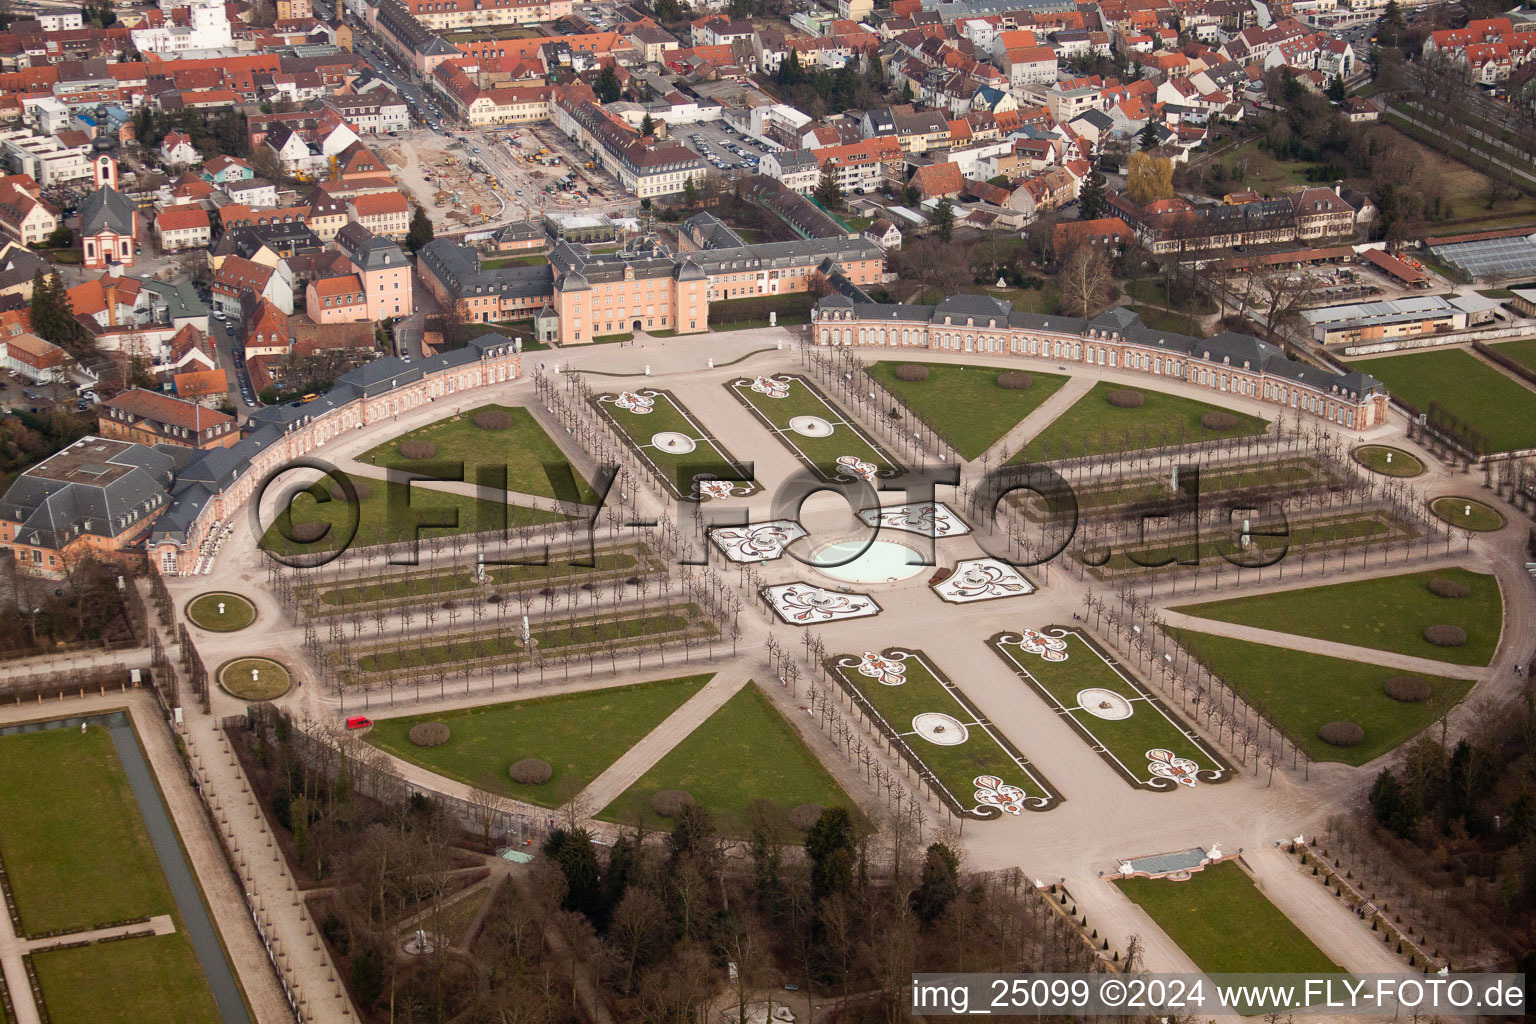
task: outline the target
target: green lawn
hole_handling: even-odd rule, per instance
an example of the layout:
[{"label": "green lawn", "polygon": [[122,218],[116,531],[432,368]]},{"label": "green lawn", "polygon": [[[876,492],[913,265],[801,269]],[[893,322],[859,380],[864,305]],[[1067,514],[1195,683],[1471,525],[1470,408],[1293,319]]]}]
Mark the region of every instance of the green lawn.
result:
[{"label": "green lawn", "polygon": [[1146,402],[1139,408],[1122,408],[1111,405],[1106,395],[1121,386],[1101,381],[1040,433],[1009,462],[1042,462],[1056,459],[1156,447],[1162,444],[1179,444],[1233,436],[1263,433],[1268,424],[1264,419],[1237,412],[1237,427],[1227,431],[1208,430],[1200,422],[1205,413],[1224,410],[1217,406],[1176,395],[1140,388]]},{"label": "green lawn", "polygon": [[[1386,679],[1400,675],[1419,675],[1365,662],[1351,661],[1293,649],[1265,645],[1172,627],[1167,631],[1213,672],[1246,699],[1261,704],[1266,714],[1316,760],[1361,765],[1400,745],[1436,721],[1440,710],[1462,699],[1472,681],[1422,676],[1433,688],[1430,700],[1411,704],[1392,699],[1382,691]],[[1317,738],[1317,729],[1331,721],[1354,721],[1366,730],[1362,744],[1347,748],[1335,747]]]},{"label": "green lawn", "polygon": [[1352,455],[1361,465],[1374,472],[1393,477],[1408,478],[1417,476],[1423,473],[1424,467],[1421,461],[1410,453],[1397,448],[1381,445],[1362,445],[1352,450]]},{"label": "green lawn", "polygon": [[1139,278],[1130,282],[1127,292],[1140,303],[1149,304],[1172,310],[1199,315],[1208,315],[1218,312],[1216,304],[1202,293],[1197,292],[1189,299],[1180,304],[1169,300],[1162,280],[1144,278]]},{"label": "green lawn", "polygon": [[[914,652],[902,662],[905,668],[901,683],[889,684],[858,672],[859,655],[836,658],[838,672],[859,692],[874,711],[907,744],[919,761],[914,767],[930,773],[941,787],[949,792],[960,809],[969,813],[981,804],[975,799],[977,777],[998,776],[1007,784],[1020,788],[1028,798],[1047,801],[1047,806],[1056,802],[1053,789],[1024,757],[986,722],[957,685],[941,680],[923,654]],[[913,718],[924,713],[943,713],[957,720],[965,738],[957,743],[934,743],[916,731]]]},{"label": "green lawn", "polygon": [[779,326],[809,323],[811,311],[817,301],[808,293],[802,292],[779,295],[720,300],[709,302],[707,326],[713,331],[737,329],[750,326],[768,326],[769,312],[776,313],[776,321]]},{"label": "green lawn", "polygon": [[[264,701],[273,700],[287,692],[291,681],[290,675],[285,667],[272,659],[258,657],[233,659],[221,667],[217,675],[219,685],[233,696],[250,701]],[[251,674],[254,670],[258,676],[253,679]]]},{"label": "green lawn", "polygon": [[[696,474],[707,472],[722,480],[745,481],[748,475],[745,469],[696,417],[669,392],[646,389],[641,394],[652,401],[643,413],[614,404],[618,393],[598,394],[593,403],[595,408],[628,438],[642,458],[648,462],[677,497],[687,498],[694,495]],[[693,442],[692,450],[672,450],[652,440],[663,432],[681,434]],[[757,485],[743,482],[740,487],[743,495],[756,492]]]},{"label": "green lawn", "polygon": [[1007,371],[994,367],[923,364],[930,372],[926,381],[904,382],[894,376],[895,369],[904,363],[881,361],[870,366],[870,373],[908,406],[937,427],[965,460],[976,459],[1065,384],[1067,376],[1028,371],[1033,382],[1028,390],[1006,390],[995,383],[999,374]]},{"label": "green lawn", "polygon": [[[358,457],[361,462],[404,470],[430,463],[463,463],[463,478],[468,481],[479,481],[478,468],[506,465],[506,487],[510,491],[595,505],[596,498],[589,483],[571,465],[555,443],[525,408],[483,405],[401,435]],[[483,430],[473,423],[474,414],[489,410],[502,411],[511,417],[511,425],[505,430]],[[432,459],[417,461],[402,457],[397,446],[404,441],[428,441],[437,447]],[[565,472],[571,473],[577,490],[572,494]]]},{"label": "green lawn", "polygon": [[1497,344],[1494,349],[1497,353],[1515,361],[1529,370],[1536,373],[1536,338],[1526,338]]},{"label": "green lawn", "polygon": [[1036,313],[1043,315],[1053,315],[1059,311],[1061,295],[1059,287],[1053,282],[1046,281],[1041,287],[1028,289],[1011,287],[1004,288],[986,287],[979,289],[980,293],[1011,302],[1015,311]]},{"label": "green lawn", "polygon": [[[559,580],[569,582],[610,577],[615,574],[637,569],[644,549],[632,547],[621,549],[596,550],[592,555],[590,567],[573,565],[564,558],[577,558],[576,554],[551,557],[547,565],[524,565],[486,566],[486,575],[491,582],[485,585],[478,583],[472,570],[399,574],[391,577],[375,577],[373,582],[353,586],[331,587],[320,592],[319,599],[322,604],[349,609],[358,605],[406,598],[479,591],[484,586],[493,590],[538,584]],[[647,554],[644,569],[660,568],[660,564]]]},{"label": "green lawn", "polygon": [[[1161,748],[1195,762],[1201,771],[1221,772],[1225,766],[1197,740],[1185,735],[1184,727],[1149,699],[1149,695],[1116,670],[1076,632],[1067,632],[1062,638],[1066,644],[1066,661],[1051,662],[1014,644],[994,640],[993,646],[1019,675],[1033,685],[1059,713],[1067,716],[1133,785],[1174,786],[1178,783],[1155,782],[1149,770],[1148,751]],[[1101,718],[1087,710],[1079,695],[1087,688],[1103,689],[1124,699],[1132,710],[1129,717],[1117,720]]]},{"label": "green lawn", "polygon": [[84,734],[75,729],[58,729],[0,737],[0,849],[24,932],[30,933],[89,929],[106,922],[175,912],[170,892],[107,728],[93,724]]},{"label": "green lawn", "polygon": [[[1502,599],[1495,576],[1450,568],[1180,606],[1173,610],[1196,616],[1462,665],[1486,665],[1492,660],[1502,629]],[[1422,638],[1423,628],[1441,623],[1459,626],[1467,631],[1468,643],[1460,648],[1437,647]],[[1444,578],[1469,585],[1472,594],[1463,598],[1440,598],[1427,588],[1432,578]]]},{"label": "green lawn", "polygon": [[1140,906],[1177,945],[1206,973],[1334,973],[1342,971],[1301,930],[1263,895],[1237,863],[1228,861],[1206,867],[1185,880],[1134,878],[1116,880],[1116,884],[1127,897]]},{"label": "green lawn", "polygon": [[1486,437],[1490,452],[1536,448],[1536,393],[1464,350],[1452,349],[1353,361],[1348,366],[1381,379],[1392,393],[1427,414],[1431,402],[1436,402]]},{"label": "green lawn", "polygon": [[[1267,560],[1303,549],[1313,549],[1320,545],[1355,546],[1361,543],[1373,543],[1388,539],[1396,543],[1407,534],[1396,520],[1384,520],[1378,513],[1368,512],[1285,523],[1262,517],[1252,525],[1251,547],[1240,549],[1234,532],[1205,529],[1199,533],[1197,553],[1194,539],[1189,535],[1124,546],[1112,553],[1104,568],[1111,572],[1162,567],[1158,564],[1170,558],[1188,560],[1197,556],[1201,561],[1217,559],[1229,555],[1240,565],[1248,567],[1257,563],[1262,555]],[[1333,557],[1343,557],[1339,551]]]},{"label": "green lawn", "polygon": [[[704,686],[711,676],[706,674],[448,712],[377,720],[366,740],[395,755],[450,778],[472,785],[494,785],[497,791],[543,806],[558,806],[579,791]],[[533,786],[512,783],[506,772],[511,764],[525,758],[540,758],[554,767],[551,781]],[[442,721],[451,728],[449,742],[434,748],[415,747],[406,737],[411,726],[424,721]]]},{"label": "green lawn", "polygon": [[635,822],[637,815],[653,827],[665,827],[667,822],[651,812],[649,800],[658,790],[683,790],[713,813],[724,833],[741,836],[749,833],[748,807],[756,800],[770,800],[786,810],[802,804],[848,807],[858,816],[856,805],[753,683],[746,685],[599,814],[603,819],[623,823]]},{"label": "green lawn", "polygon": [[142,1024],[151,1020],[157,1024],[209,1024],[221,1018],[187,935],[180,931],[167,935],[128,939],[89,946],[38,952],[32,958],[52,1024]]},{"label": "green lawn", "polygon": [[1146,306],[1136,308],[1136,313],[1143,323],[1148,327],[1194,338],[1204,338],[1206,335],[1199,318],[1182,313]]},{"label": "green lawn", "polygon": [[219,632],[231,632],[246,628],[255,618],[255,609],[252,603],[244,597],[228,593],[208,593],[195,598],[187,605],[186,616],[196,625],[207,630]]},{"label": "green lawn", "polygon": [[[781,442],[824,478],[831,479],[838,475],[837,458],[851,456],[875,466],[877,470],[889,475],[900,472],[899,467],[884,451],[807,380],[797,375],[788,375],[788,393],[786,397],[776,398],[752,389],[752,379],[739,379],[724,385],[756,412]],[[789,421],[802,416],[820,418],[832,427],[832,432],[824,436],[809,436],[793,431]]]},{"label": "green lawn", "polygon": [[1431,509],[1437,517],[1458,528],[1478,532],[1487,532],[1501,529],[1505,524],[1505,518],[1498,510],[1487,504],[1472,498],[1458,495],[1436,497],[1431,503]]},{"label": "green lawn", "polygon": [[[1205,497],[1249,491],[1262,491],[1291,486],[1299,488],[1316,486],[1334,478],[1308,459],[1276,462],[1262,462],[1229,469],[1211,469],[1201,472],[1199,478],[1199,495]],[[1110,508],[1121,505],[1170,498],[1169,476],[1155,478],[1141,477],[1122,483],[1114,483],[1077,489],[1078,508],[1083,511]],[[1040,502],[1039,496],[1031,496],[1032,502]]]},{"label": "green lawn", "polygon": [[498,257],[480,260],[480,267],[483,271],[509,266],[530,266],[545,265],[549,263],[547,255],[539,254],[537,255]]},{"label": "green lawn", "polygon": [[[681,634],[698,624],[696,605],[686,605],[672,610],[615,618],[605,615],[563,621],[557,624],[533,624],[532,636],[540,651],[548,653],[563,648],[605,643],[622,648],[634,645],[633,641],[673,634]],[[489,658],[509,657],[523,650],[519,632],[508,625],[504,630],[482,629],[479,633],[437,644],[417,643],[413,645],[393,647],[365,655],[358,659],[358,667],[364,672],[383,672],[416,667],[424,668]],[[713,632],[713,626],[703,627],[705,635]]]},{"label": "green lawn", "polygon": [[[342,546],[365,547],[415,538],[424,540],[456,534],[499,530],[560,519],[558,513],[432,489],[429,485],[356,477],[369,488],[367,494],[359,498],[356,508],[356,532],[351,536],[353,511],[349,503],[332,499],[327,485],[318,485],[296,496],[291,504],[275,518],[262,541],[263,549],[282,554],[325,552]],[[293,523],[322,522],[332,529],[317,542],[305,544],[289,539]],[[416,527],[416,522],[449,524]],[[391,498],[400,511],[391,511]]]}]

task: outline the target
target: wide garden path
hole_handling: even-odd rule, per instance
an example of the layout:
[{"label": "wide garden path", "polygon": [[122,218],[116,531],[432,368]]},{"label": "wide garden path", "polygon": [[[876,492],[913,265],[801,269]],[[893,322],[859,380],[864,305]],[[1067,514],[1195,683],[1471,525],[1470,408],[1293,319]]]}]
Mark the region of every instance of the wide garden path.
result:
[{"label": "wide garden path", "polygon": [[685,739],[717,711],[744,686],[750,685],[751,666],[747,658],[731,663],[637,743],[617,759],[572,800],[571,805],[589,816],[595,816],[639,779],[674,747]]},{"label": "wide garden path", "polygon": [[995,442],[988,450],[1002,462],[1002,453],[1014,453],[1024,447],[1095,386],[1097,381],[1094,377],[1085,375],[1072,377],[1053,394]]}]

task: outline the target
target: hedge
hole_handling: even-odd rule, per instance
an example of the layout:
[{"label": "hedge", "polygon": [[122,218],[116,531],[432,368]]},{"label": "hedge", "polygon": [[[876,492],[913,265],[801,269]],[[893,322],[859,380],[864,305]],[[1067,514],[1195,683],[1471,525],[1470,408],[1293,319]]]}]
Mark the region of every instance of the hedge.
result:
[{"label": "hedge", "polygon": [[446,724],[439,722],[423,722],[412,726],[408,733],[408,739],[414,745],[420,747],[435,747],[446,743],[450,737],[450,730]]},{"label": "hedge", "polygon": [[650,801],[652,809],[657,815],[666,818],[675,818],[682,814],[684,810],[693,806],[695,802],[691,794],[681,790],[661,790],[654,794]]},{"label": "hedge", "polygon": [[897,367],[893,372],[894,378],[906,382],[920,382],[928,379],[930,373],[927,367],[915,364],[904,364]]},{"label": "hedge", "polygon": [[428,459],[434,457],[436,453],[435,443],[424,441],[404,441],[397,446],[402,457],[413,460]]},{"label": "hedge", "polygon": [[548,762],[535,758],[525,758],[512,764],[509,769],[509,775],[513,782],[525,785],[538,785],[549,781],[553,775],[553,768]]},{"label": "hedge", "polygon": [[1428,699],[1432,692],[1430,684],[1422,678],[1411,676],[1395,676],[1387,679],[1383,685],[1384,693],[1393,700],[1409,703],[1421,702]]},{"label": "hedge", "polygon": [[997,385],[1001,388],[1007,390],[1028,390],[1032,384],[1032,377],[1028,373],[1021,371],[1007,371],[997,376]]},{"label": "hedge", "polygon": [[1355,722],[1343,721],[1328,722],[1320,727],[1317,734],[1323,741],[1337,747],[1352,747],[1363,741],[1365,734],[1364,728]]},{"label": "hedge", "polygon": [[1202,427],[1215,431],[1224,431],[1231,430],[1237,427],[1238,423],[1237,417],[1231,413],[1223,411],[1213,411],[1204,414],[1201,418]]},{"label": "hedge", "polygon": [[472,420],[475,426],[484,430],[504,430],[511,426],[511,418],[509,413],[503,410],[485,410],[475,414]]},{"label": "hedge", "polygon": [[1438,596],[1446,598],[1463,598],[1469,596],[1471,589],[1468,585],[1458,581],[1437,577],[1431,579],[1427,585],[1429,590]]},{"label": "hedge", "polygon": [[1145,401],[1145,394],[1133,389],[1113,389],[1108,392],[1106,397],[1109,404],[1122,408],[1134,408],[1141,407]]},{"label": "hedge", "polygon": [[1465,630],[1457,626],[1445,624],[1436,624],[1425,628],[1423,635],[1428,642],[1437,646],[1446,647],[1456,647],[1463,646],[1467,640],[1467,635]]}]

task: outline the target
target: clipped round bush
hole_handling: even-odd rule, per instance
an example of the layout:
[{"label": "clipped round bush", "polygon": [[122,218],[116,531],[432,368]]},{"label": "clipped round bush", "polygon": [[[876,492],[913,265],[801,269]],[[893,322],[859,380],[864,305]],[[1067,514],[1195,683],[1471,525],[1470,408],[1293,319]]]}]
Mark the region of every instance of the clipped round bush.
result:
[{"label": "clipped round bush", "polygon": [[929,369],[925,366],[914,364],[903,364],[894,369],[893,374],[897,380],[908,382],[920,382],[929,378]]},{"label": "clipped round bush", "polygon": [[1467,641],[1467,635],[1465,630],[1457,626],[1445,624],[1436,624],[1425,628],[1423,635],[1425,639],[1432,644],[1443,647],[1456,647],[1463,646]]},{"label": "clipped round bush", "polygon": [[1431,685],[1422,678],[1411,676],[1394,676],[1386,680],[1383,686],[1384,693],[1392,699],[1402,702],[1412,703],[1426,701],[1431,695]]},{"label": "clipped round bush", "polygon": [[999,374],[996,384],[1001,388],[1007,390],[1027,390],[1032,386],[1032,379],[1029,373],[1020,371],[1009,371]]},{"label": "clipped round bush", "polygon": [[1343,721],[1328,722],[1320,727],[1317,736],[1325,742],[1338,747],[1352,747],[1363,741],[1365,734],[1364,728],[1355,722]]},{"label": "clipped round bush", "polygon": [[1107,400],[1111,405],[1122,408],[1134,408],[1141,407],[1145,401],[1145,394],[1133,389],[1112,389],[1107,394]]},{"label": "clipped round bush", "polygon": [[307,544],[319,541],[327,534],[328,524],[317,522],[306,522],[291,523],[289,532],[294,542],[301,544]]},{"label": "clipped round bush", "polygon": [[439,722],[424,722],[412,726],[408,733],[408,739],[414,745],[420,747],[435,747],[446,743],[450,737],[450,729],[446,724]]},{"label": "clipped round bush", "polygon": [[425,441],[405,441],[398,444],[398,449],[402,457],[413,460],[427,459],[435,456],[436,448],[434,443]]},{"label": "clipped round bush", "polygon": [[789,821],[794,828],[800,831],[809,831],[821,817],[824,809],[820,804],[802,804],[796,806],[789,811]]},{"label": "clipped round bush", "polygon": [[1458,581],[1437,577],[1431,579],[1428,583],[1428,589],[1437,596],[1448,598],[1463,598],[1469,596],[1471,588],[1467,585]]},{"label": "clipped round bush", "polygon": [[[367,499],[372,492],[367,482],[353,481],[353,488],[359,501]],[[346,501],[346,494],[338,483],[330,487],[329,492],[332,499],[336,501]]]},{"label": "clipped round bush", "polygon": [[485,410],[475,414],[472,420],[475,426],[484,430],[504,430],[511,426],[511,417],[509,413],[503,410]]},{"label": "clipped round bush", "polygon": [[694,798],[688,792],[680,790],[660,790],[652,796],[650,802],[652,810],[660,817],[669,818],[677,817],[695,804]]},{"label": "clipped round bush", "polygon": [[549,781],[553,775],[553,768],[548,762],[535,758],[526,758],[513,763],[509,769],[509,776],[514,783],[525,785],[538,785]]},{"label": "clipped round bush", "polygon": [[1238,423],[1237,417],[1233,413],[1222,411],[1213,411],[1204,414],[1201,419],[1202,426],[1209,430],[1218,431],[1232,430],[1237,427]]}]

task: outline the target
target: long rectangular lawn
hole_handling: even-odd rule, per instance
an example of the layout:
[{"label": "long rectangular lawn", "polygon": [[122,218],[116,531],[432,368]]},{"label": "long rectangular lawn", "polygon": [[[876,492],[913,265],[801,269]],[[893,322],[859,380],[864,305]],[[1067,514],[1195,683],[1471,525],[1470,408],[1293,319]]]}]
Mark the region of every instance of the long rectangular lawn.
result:
[{"label": "long rectangular lawn", "polygon": [[[304,554],[332,550],[340,546],[365,547],[417,538],[422,541],[459,534],[502,530],[564,518],[549,509],[538,509],[434,489],[429,485],[356,477],[354,482],[367,490],[358,490],[355,534],[352,525],[352,503],[337,499],[319,485],[298,496],[273,520],[262,540],[263,549],[282,554]],[[331,528],[321,540],[306,544],[289,539],[295,518],[300,524],[323,523]],[[444,524],[416,526],[417,522]],[[400,511],[391,508],[392,499]]]},{"label": "long rectangular lawn", "polygon": [[[1180,606],[1172,610],[1196,616],[1462,665],[1487,665],[1492,659],[1501,634],[1502,602],[1497,577],[1458,568],[1450,568]],[[1465,629],[1469,640],[1463,647],[1438,647],[1423,638],[1424,627],[1444,623]],[[1440,598],[1427,588],[1436,577],[1467,585],[1471,594],[1462,598]]]},{"label": "long rectangular lawn", "polygon": [[184,931],[170,934],[129,939],[67,949],[47,950],[33,954],[33,962],[52,1024],[209,1024],[220,1020],[218,1008],[203,976],[194,951]]},{"label": "long rectangular lawn", "polygon": [[0,850],[23,927],[28,934],[89,929],[108,922],[175,912],[172,896],[107,728],[93,724],[87,731],[56,729],[0,737]]},{"label": "long rectangular lawn", "polygon": [[[543,806],[557,806],[578,792],[704,686],[711,675],[695,676],[432,714],[377,720],[367,740],[394,755],[472,786],[492,786],[501,792]],[[513,784],[507,772],[511,764],[527,757],[546,761],[555,769],[552,779],[540,785]],[[414,746],[407,736],[412,725],[430,720],[448,724],[451,738],[441,746],[427,748]]]},{"label": "long rectangular lawn", "polygon": [[[868,462],[881,472],[900,468],[890,455],[858,426],[847,419],[841,410],[806,378],[796,375],[785,375],[788,379],[788,393],[783,397],[775,398],[753,389],[749,378],[727,383],[726,387],[758,415],[781,442],[824,478],[835,479],[841,471],[836,463],[839,458],[849,456]],[[791,421],[802,417],[822,420],[831,427],[831,433],[819,435],[799,432],[792,428]]]},{"label": "long rectangular lawn", "polygon": [[1485,436],[1492,451],[1510,451],[1536,447],[1536,391],[1523,385],[1469,353],[1458,348],[1353,361],[1348,366],[1381,379],[1390,391],[1427,414],[1430,403],[1435,401]]},{"label": "long rectangular lawn", "polygon": [[599,814],[607,821],[630,822],[637,812],[653,826],[666,824],[650,811],[649,799],[660,790],[681,790],[689,793],[700,806],[712,812],[721,828],[728,834],[745,835],[749,829],[748,808],[755,800],[768,799],[786,810],[798,805],[843,806],[858,816],[857,806],[753,682],[747,684]]},{"label": "long rectangular lawn", "polygon": [[[1381,666],[1171,627],[1168,632],[1242,697],[1261,700],[1267,714],[1317,760],[1361,765],[1401,744],[1436,721],[1440,708],[1460,700],[1471,686],[1471,681],[1419,675]],[[1382,688],[1387,679],[1401,675],[1413,675],[1426,680],[1432,688],[1431,700],[1407,704],[1387,697]],[[1317,738],[1318,728],[1332,721],[1354,721],[1365,730],[1364,742],[1354,747],[1335,747]]]},{"label": "long rectangular lawn", "polygon": [[1116,885],[1155,920],[1159,927],[1206,973],[1335,973],[1342,970],[1258,890],[1247,874],[1235,862],[1225,861],[1198,871],[1187,880],[1136,878],[1116,880]]}]

